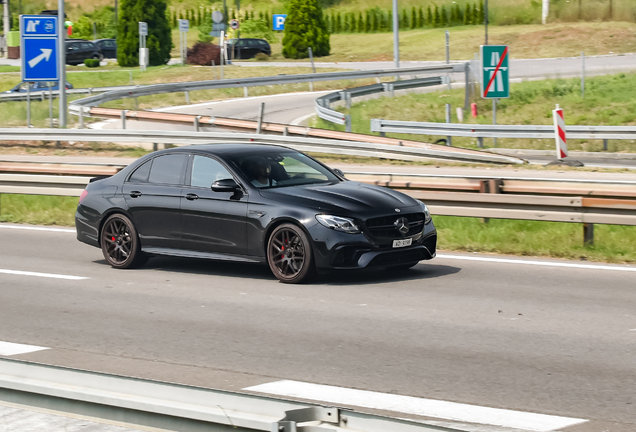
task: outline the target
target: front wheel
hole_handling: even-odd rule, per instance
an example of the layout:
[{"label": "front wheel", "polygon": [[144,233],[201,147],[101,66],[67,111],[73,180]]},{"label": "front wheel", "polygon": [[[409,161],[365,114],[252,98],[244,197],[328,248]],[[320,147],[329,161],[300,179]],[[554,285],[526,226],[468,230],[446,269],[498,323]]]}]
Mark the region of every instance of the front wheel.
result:
[{"label": "front wheel", "polygon": [[313,257],[313,253],[310,242],[303,230],[297,226],[292,224],[283,224],[274,229],[269,238],[267,249],[267,259],[271,270],[278,279],[284,283],[299,283],[306,282],[315,276],[315,267]]},{"label": "front wheel", "polygon": [[113,267],[122,269],[133,268],[143,265],[146,260],[145,254],[142,253],[138,236],[134,225],[130,219],[124,215],[120,214],[114,214],[109,217],[104,224],[101,235],[101,246],[103,254],[107,262]]}]

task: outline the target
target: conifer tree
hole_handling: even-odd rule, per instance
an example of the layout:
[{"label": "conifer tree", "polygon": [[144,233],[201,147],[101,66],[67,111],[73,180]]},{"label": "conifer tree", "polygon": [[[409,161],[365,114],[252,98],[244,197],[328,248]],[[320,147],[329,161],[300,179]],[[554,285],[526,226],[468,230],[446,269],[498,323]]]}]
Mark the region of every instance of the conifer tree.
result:
[{"label": "conifer tree", "polygon": [[413,5],[411,12],[410,28],[414,30],[417,26],[417,13],[415,8]]},{"label": "conifer tree", "polygon": [[479,19],[478,23],[480,24],[484,24],[485,22],[485,15],[484,4],[483,0],[480,0],[479,13]]},{"label": "conifer tree", "polygon": [[471,17],[472,15],[472,11],[469,4],[467,3],[465,7],[464,17],[463,21],[464,25],[471,25],[472,23]]},{"label": "conifer tree", "polygon": [[323,14],[322,8],[318,0],[291,0],[289,4],[289,12],[286,19],[285,28],[285,35],[282,42],[283,48],[283,55],[287,58],[308,58],[308,48],[312,48],[313,55],[318,56],[325,56],[330,54],[330,47],[329,34],[327,31]]},{"label": "conifer tree", "polygon": [[479,12],[477,9],[477,5],[475,4],[473,4],[471,21],[473,25],[479,24]]},{"label": "conifer tree", "polygon": [[118,23],[118,62],[120,66],[129,67],[139,66],[139,22],[148,22],[148,35],[146,41],[149,52],[149,64],[153,66],[166,64],[170,58],[170,52],[172,48],[172,41],[170,25],[167,11],[166,0],[121,0]]},{"label": "conifer tree", "polygon": [[402,12],[402,21],[400,24],[400,28],[406,29],[409,28],[409,22],[407,13],[406,9],[403,9]]},{"label": "conifer tree", "polygon": [[461,9],[458,3],[455,5],[456,13],[457,24],[462,26],[463,22],[463,17]]},{"label": "conifer tree", "polygon": [[429,5],[427,9],[426,25],[429,26],[433,26],[433,23],[434,21],[431,6]]},{"label": "conifer tree", "polygon": [[441,20],[440,15],[439,8],[436,4],[434,14],[434,18],[433,27],[437,28],[438,27],[440,26]]},{"label": "conifer tree", "polygon": [[420,7],[418,13],[418,23],[417,27],[419,28],[423,28],[425,24],[424,21],[424,16],[422,7]]}]

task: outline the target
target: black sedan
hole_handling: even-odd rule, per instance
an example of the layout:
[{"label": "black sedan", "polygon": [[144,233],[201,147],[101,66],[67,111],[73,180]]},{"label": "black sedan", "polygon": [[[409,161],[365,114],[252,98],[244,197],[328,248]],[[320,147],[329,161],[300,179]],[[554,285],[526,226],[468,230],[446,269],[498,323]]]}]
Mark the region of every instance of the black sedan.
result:
[{"label": "black sedan", "polygon": [[285,147],[255,144],[225,144],[175,148],[152,153],[141,158],[112,177],[93,179],[81,195],[76,215],[77,239],[83,242],[101,248],[108,263],[117,269],[141,266],[153,254],[235,261],[267,263],[276,277],[284,283],[298,283],[309,280],[315,273],[333,269],[356,269],[370,267],[405,269],[435,256],[437,235],[427,207],[422,203],[402,193],[382,187],[346,180],[340,170],[332,170],[307,155]]}]

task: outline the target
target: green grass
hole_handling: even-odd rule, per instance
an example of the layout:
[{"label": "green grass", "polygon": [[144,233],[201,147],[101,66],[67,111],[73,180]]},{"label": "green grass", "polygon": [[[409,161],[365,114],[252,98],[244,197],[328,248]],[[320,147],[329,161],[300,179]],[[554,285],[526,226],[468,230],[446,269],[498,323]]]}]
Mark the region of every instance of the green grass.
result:
[{"label": "green grass", "polygon": [[31,224],[73,226],[75,210],[79,201],[77,197],[44,196],[30,195],[0,194],[0,222],[24,223]]},{"label": "green grass", "polygon": [[[580,79],[557,79],[541,81],[534,81],[512,84],[510,98],[501,100],[497,110],[497,124],[553,125],[552,111],[557,103],[564,109],[566,125],[636,125],[636,73],[621,74],[602,76],[586,79],[585,98],[580,97]],[[411,94],[394,98],[384,97],[353,104],[351,110],[338,107],[339,111],[351,113],[352,119],[353,132],[369,133],[370,118],[432,122],[445,122],[445,103],[452,104],[452,122],[458,122],[454,108],[464,106],[464,89],[449,90],[444,89],[434,93]],[[504,148],[524,148],[550,150],[554,149],[554,140],[498,139],[497,146]],[[478,98],[477,103],[479,116],[475,119],[465,112],[464,123],[492,124],[492,101]],[[602,140],[568,140],[569,150],[601,151],[603,146]],[[610,140],[608,150],[612,152],[636,152],[636,142],[627,140]],[[441,137],[437,136],[394,134],[387,135],[396,138],[433,142]],[[477,149],[477,139],[454,137],[452,145]],[[323,128],[344,130],[340,127],[316,118],[314,126]],[[485,146],[492,146],[492,140],[484,139]]]},{"label": "green grass", "polygon": [[583,246],[583,224],[531,221],[491,219],[486,223],[477,218],[468,218],[444,216],[434,216],[434,222],[438,230],[440,249],[473,252],[486,252],[526,256],[537,256],[610,262],[636,262],[636,251],[633,246],[636,241],[636,226],[595,225],[595,244],[591,246]]},{"label": "green grass", "polygon": [[[439,235],[439,248],[445,250],[494,253],[528,256],[537,256],[621,263],[636,263],[636,251],[633,246],[636,242],[636,227],[627,226],[595,225],[595,246],[583,246],[583,229],[581,224],[531,221],[490,219],[487,223],[477,218],[467,218],[443,216],[433,216]],[[3,194],[0,197],[0,221],[4,222],[49,225],[73,226],[75,210],[79,199],[74,197],[38,196]]]}]

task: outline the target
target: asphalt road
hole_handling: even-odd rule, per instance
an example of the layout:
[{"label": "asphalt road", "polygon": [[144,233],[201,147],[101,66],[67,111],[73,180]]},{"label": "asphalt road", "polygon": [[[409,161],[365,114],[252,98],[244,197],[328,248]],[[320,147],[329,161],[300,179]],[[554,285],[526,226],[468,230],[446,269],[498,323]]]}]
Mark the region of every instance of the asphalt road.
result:
[{"label": "asphalt road", "polygon": [[[473,254],[445,254],[399,275],[381,272],[332,274],[309,285],[291,286],[278,283],[265,267],[169,258],[153,258],[144,269],[123,271],[107,267],[98,249],[76,242],[74,233],[0,228],[0,341],[51,348],[13,357],[73,367],[234,390],[284,379],[590,420],[565,431],[636,431],[636,274],[634,266],[606,266],[577,262],[582,268],[553,266],[564,261],[538,260],[541,265],[528,265],[527,259],[513,258],[513,262],[493,262],[492,257]],[[89,279],[67,280],[14,273],[18,271],[83,276]]]}]

